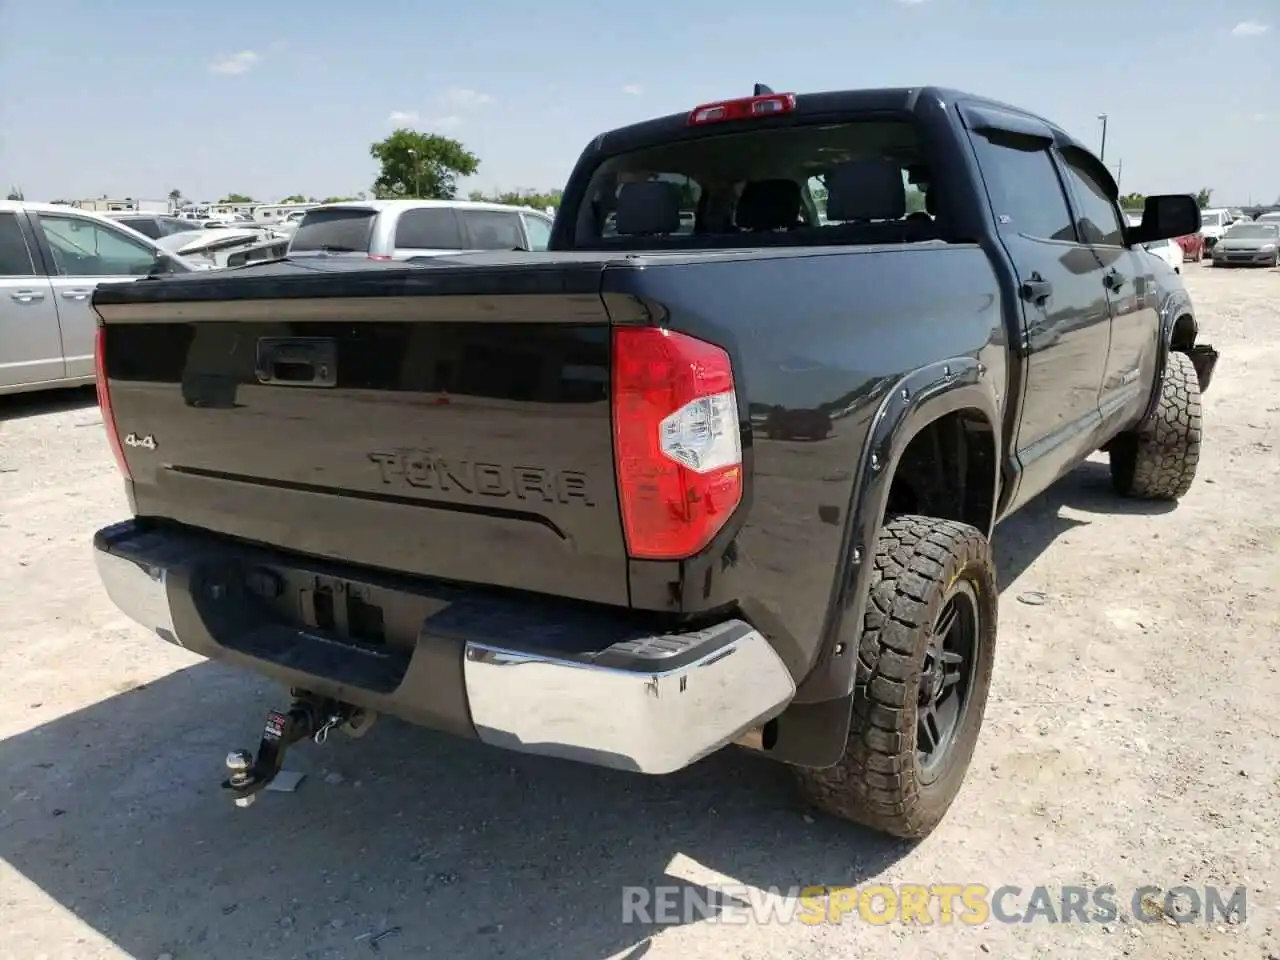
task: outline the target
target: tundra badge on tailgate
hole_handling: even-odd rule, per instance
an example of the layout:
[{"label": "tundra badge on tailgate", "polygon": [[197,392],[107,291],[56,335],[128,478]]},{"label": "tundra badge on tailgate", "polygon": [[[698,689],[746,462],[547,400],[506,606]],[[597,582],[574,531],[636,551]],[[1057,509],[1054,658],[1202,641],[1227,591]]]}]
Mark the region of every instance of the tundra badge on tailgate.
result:
[{"label": "tundra badge on tailgate", "polygon": [[514,496],[518,499],[567,504],[574,502],[590,507],[595,505],[589,491],[587,475],[576,471],[558,471],[536,466],[511,466],[449,458],[421,449],[403,449],[389,452],[371,451],[367,457],[377,466],[383,484],[402,483],[415,488],[499,498]]}]

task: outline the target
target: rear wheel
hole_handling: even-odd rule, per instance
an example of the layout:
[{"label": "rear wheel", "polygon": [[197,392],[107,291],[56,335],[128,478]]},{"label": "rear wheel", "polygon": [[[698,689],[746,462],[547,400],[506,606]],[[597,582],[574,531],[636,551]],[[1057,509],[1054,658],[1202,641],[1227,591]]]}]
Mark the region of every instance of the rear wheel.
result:
[{"label": "rear wheel", "polygon": [[1170,352],[1157,406],[1149,422],[1132,432],[1117,436],[1109,448],[1111,478],[1115,490],[1125,496],[1156,500],[1177,500],[1191,488],[1197,470],[1202,438],[1201,396],[1196,370],[1189,356],[1179,352]]},{"label": "rear wheel", "polygon": [[886,524],[880,536],[858,654],[858,684],[846,753],[836,765],[825,769],[797,768],[801,786],[816,808],[896,837],[925,837],[942,820],[960,789],[979,735],[991,680],[996,638],[998,602],[995,567],[988,541],[979,530],[959,522],[904,514]]}]

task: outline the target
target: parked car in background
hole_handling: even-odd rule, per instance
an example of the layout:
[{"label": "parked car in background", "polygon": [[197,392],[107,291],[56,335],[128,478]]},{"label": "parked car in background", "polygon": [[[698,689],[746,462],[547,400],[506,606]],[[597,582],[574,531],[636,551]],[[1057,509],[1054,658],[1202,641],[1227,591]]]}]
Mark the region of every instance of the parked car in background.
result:
[{"label": "parked car in background", "polygon": [[[190,259],[199,259],[214,267],[224,267],[257,259],[268,259],[284,255],[288,238],[270,226],[247,220],[228,223],[218,222],[214,229],[202,222],[173,216],[131,213],[106,214],[117,222],[122,223],[153,239],[162,248]],[[261,254],[235,258],[231,256],[252,248]]]},{"label": "parked car in background", "polygon": [[298,210],[287,214],[284,218],[271,223],[271,229],[279,235],[287,238],[293,236],[308,211],[306,210]]},{"label": "parked car in background", "polygon": [[553,219],[531,208],[465,201],[415,200],[350,201],[318,206],[306,212],[289,244],[288,256],[355,256],[394,260],[451,254],[469,250],[546,250]]},{"label": "parked car in background", "polygon": [[1143,249],[1165,263],[1176,273],[1180,273],[1184,257],[1183,249],[1174,239],[1163,239],[1142,244]]},{"label": "parked car in background", "polygon": [[[1144,249],[1166,262],[1175,272],[1180,274],[1182,263],[1188,260],[1198,262],[1203,258],[1204,246],[1204,237],[1200,234],[1193,234],[1188,236],[1161,240],[1143,245]],[[1126,211],[1125,216],[1129,226],[1133,228],[1140,227],[1142,222],[1142,212]]]},{"label": "parked car in background", "polygon": [[201,224],[191,219],[171,215],[131,212],[112,212],[104,215],[154,240],[180,233],[189,233],[203,230]]},{"label": "parked car in background", "polygon": [[97,320],[90,300],[101,283],[130,281],[159,274],[184,273],[201,267],[163,249],[154,240],[106,216],[68,206],[18,201],[0,201],[0,355],[0,394],[85,385],[94,382],[94,350]]},{"label": "parked car in background", "polygon": [[1184,261],[1202,262],[1205,252],[1205,239],[1202,233],[1197,233],[1186,236],[1175,238],[1175,242],[1181,247]]},{"label": "parked car in background", "polygon": [[1254,222],[1258,223],[1280,223],[1280,211],[1273,211],[1259,215]]},{"label": "parked car in background", "polygon": [[1246,222],[1234,225],[1228,229],[1214,248],[1213,267],[1240,266],[1280,266],[1280,222]]},{"label": "parked car in background", "polygon": [[1204,238],[1205,247],[1212,257],[1213,247],[1223,235],[1230,223],[1226,210],[1201,210],[1201,228],[1200,232]]}]

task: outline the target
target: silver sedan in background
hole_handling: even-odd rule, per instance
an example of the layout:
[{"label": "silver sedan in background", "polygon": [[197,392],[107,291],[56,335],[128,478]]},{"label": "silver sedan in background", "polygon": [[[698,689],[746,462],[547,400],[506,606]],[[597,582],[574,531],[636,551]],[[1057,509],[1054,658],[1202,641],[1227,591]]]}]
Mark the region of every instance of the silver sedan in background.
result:
[{"label": "silver sedan in background", "polygon": [[1211,255],[1213,267],[1238,266],[1280,266],[1280,224],[1272,222],[1239,222],[1231,226],[1213,248]]}]

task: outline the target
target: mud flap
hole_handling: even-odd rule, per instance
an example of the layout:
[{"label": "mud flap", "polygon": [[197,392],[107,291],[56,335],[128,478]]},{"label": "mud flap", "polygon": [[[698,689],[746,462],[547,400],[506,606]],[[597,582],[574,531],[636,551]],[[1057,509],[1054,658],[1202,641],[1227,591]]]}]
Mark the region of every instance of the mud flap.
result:
[{"label": "mud flap", "polygon": [[1207,392],[1219,358],[1219,352],[1210,345],[1194,345],[1188,353],[1196,372],[1201,394]]}]

